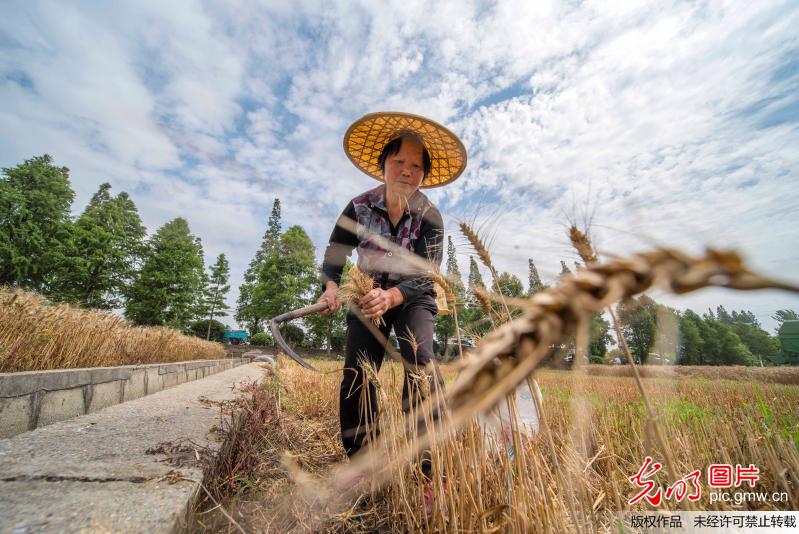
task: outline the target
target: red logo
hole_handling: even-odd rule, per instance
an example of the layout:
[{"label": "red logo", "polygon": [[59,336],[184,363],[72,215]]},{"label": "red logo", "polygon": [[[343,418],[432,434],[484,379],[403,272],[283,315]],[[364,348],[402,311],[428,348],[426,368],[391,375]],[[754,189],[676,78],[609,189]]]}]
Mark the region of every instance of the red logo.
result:
[{"label": "red logo", "polygon": [[[721,488],[740,487],[745,481],[753,488],[760,477],[759,469],[751,464],[747,467],[728,464],[711,464],[707,469],[707,475],[708,485],[712,488]],[[659,506],[663,500],[664,494],[664,489],[658,486],[652,478],[662,469],[662,464],[647,456],[638,472],[628,479],[641,490],[627,502],[631,505],[645,499],[651,506]],[[679,503],[686,498],[693,502],[700,500],[702,490],[700,482],[702,471],[698,469],[689,473],[665,488],[665,499]]]}]

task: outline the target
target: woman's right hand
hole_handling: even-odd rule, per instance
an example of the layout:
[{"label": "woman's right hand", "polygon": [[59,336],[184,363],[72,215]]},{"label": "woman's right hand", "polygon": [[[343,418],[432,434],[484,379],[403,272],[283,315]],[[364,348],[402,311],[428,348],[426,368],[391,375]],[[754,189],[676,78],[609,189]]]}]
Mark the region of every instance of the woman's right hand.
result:
[{"label": "woman's right hand", "polygon": [[331,315],[337,312],[342,307],[337,297],[337,293],[338,287],[336,283],[332,281],[328,281],[325,290],[318,300],[317,302],[327,302],[328,308],[325,312],[319,312],[323,315]]}]

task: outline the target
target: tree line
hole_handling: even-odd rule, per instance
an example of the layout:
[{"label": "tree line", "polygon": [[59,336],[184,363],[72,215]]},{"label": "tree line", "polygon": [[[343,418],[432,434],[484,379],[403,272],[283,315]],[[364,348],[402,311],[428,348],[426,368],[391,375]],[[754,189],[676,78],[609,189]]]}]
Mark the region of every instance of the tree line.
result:
[{"label": "tree line", "polygon": [[[228,259],[221,253],[207,269],[201,239],[193,235],[185,218],[170,220],[148,238],[133,200],[124,191],[114,196],[108,183],[102,184],[79,216],[72,218],[70,209],[74,199],[67,168],[54,165],[51,156],[43,155],[2,171],[0,182],[0,283],[38,291],[54,302],[64,302],[91,308],[122,311],[135,324],[168,326],[209,339],[220,339],[225,327],[216,319],[227,316],[226,296],[230,289]],[[721,306],[700,316],[691,310],[679,311],[663,305],[644,295],[619,304],[617,309],[621,330],[634,358],[644,364],[653,358],[680,364],[726,365],[766,363],[781,350],[777,338],[763,330],[755,315],[746,310],[728,312]],[[265,328],[269,318],[313,302],[321,291],[315,246],[300,224],[282,231],[280,199],[275,198],[261,243],[244,274],[234,315],[237,322],[247,328],[256,343],[272,344]],[[529,297],[549,287],[541,278],[533,259],[528,259],[527,287],[516,275],[503,271],[486,285],[475,257],[470,256],[468,274],[464,283],[452,237],[448,237],[445,273],[455,293],[458,320],[468,344],[502,321],[503,314],[513,314],[513,307],[480,299],[480,288],[509,299]],[[343,347],[346,319],[343,310],[331,317],[316,315],[305,318],[300,325],[286,325],[285,336],[295,344],[338,350]],[[601,315],[591,317],[589,351],[591,361],[602,362],[625,357],[614,344],[610,323]],[[455,316],[451,314],[436,317],[436,351],[451,356],[455,332]],[[774,317],[778,322],[798,318],[793,310],[779,310]],[[561,261],[561,276],[573,273],[565,261]]]},{"label": "tree line", "polygon": [[68,168],[56,166],[49,154],[27,160],[13,168],[4,168],[0,180],[0,283],[39,292],[53,302],[104,310],[123,310],[127,318],[139,325],[163,325],[208,338],[220,338],[225,328],[213,317],[224,317],[228,311],[224,298],[229,290],[229,266],[225,254],[220,254],[210,269],[206,269],[201,240],[192,234],[185,219],[177,218],[165,224],[148,238],[134,202],[125,191],[114,196],[108,183],[102,183],[80,215],[72,218],[71,208],[75,195],[70,183]]},{"label": "tree line", "polygon": [[[701,315],[689,309],[682,311],[658,303],[646,294],[617,304],[616,310],[620,328],[632,356],[639,363],[667,363],[684,365],[768,365],[781,351],[778,337],[765,331],[753,313],[747,310],[729,312],[722,305]],[[446,275],[455,292],[459,324],[466,333],[478,337],[491,327],[490,317],[502,315],[476,298],[475,288],[486,288],[476,260],[470,256],[467,284],[463,284],[455,247],[450,236],[448,242]],[[618,358],[618,363],[626,363],[627,357],[618,347],[611,349],[611,345],[616,344],[611,325],[602,315],[595,315],[590,319],[588,357],[592,363],[609,363]],[[510,298],[530,297],[550,286],[542,281],[533,259],[528,259],[528,281],[526,290],[518,277],[506,272],[499,273],[490,290]],[[436,329],[437,342],[444,347],[449,347],[455,334],[455,318],[450,315],[439,318]],[[772,318],[780,325],[785,321],[799,319],[794,310],[778,310]],[[574,339],[566,339],[564,345],[564,353],[574,352]],[[572,274],[572,270],[562,259],[560,276]],[[575,270],[583,268],[579,262],[575,262]]]}]

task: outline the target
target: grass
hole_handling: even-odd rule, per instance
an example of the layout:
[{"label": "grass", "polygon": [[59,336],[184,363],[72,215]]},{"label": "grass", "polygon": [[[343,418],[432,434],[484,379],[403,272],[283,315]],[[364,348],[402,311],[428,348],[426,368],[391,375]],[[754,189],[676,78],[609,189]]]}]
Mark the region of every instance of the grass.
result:
[{"label": "grass", "polygon": [[[340,363],[321,360],[312,362],[327,373],[319,376],[282,359],[279,372],[262,390],[271,400],[269,422],[254,429],[259,446],[249,448],[252,468],[230,478],[240,482],[227,494],[226,509],[249,531],[401,531],[592,531],[610,527],[613,512],[630,509],[626,502],[636,491],[627,478],[636,473],[647,455],[662,461],[663,454],[656,444],[637,387],[631,377],[597,376],[565,371],[545,370],[536,374],[544,396],[544,419],[550,435],[544,429],[529,439],[516,433],[514,457],[479,420],[471,420],[466,427],[434,449],[434,471],[447,478],[431,518],[422,514],[422,485],[415,466],[398,465],[385,484],[363,488],[352,505],[333,507],[324,487],[344,457],[339,443],[337,406]],[[647,378],[646,390],[680,476],[714,463],[753,464],[762,472],[756,491],[787,492],[788,502],[750,502],[736,508],[732,503],[710,503],[706,479],[697,509],[796,509],[799,505],[799,413],[799,386],[781,384],[683,378]],[[401,427],[398,408],[402,373],[398,363],[386,363],[378,376],[383,397],[382,429],[387,434]],[[207,530],[220,531],[230,527],[226,517],[212,514],[204,516]],[[457,365],[441,366],[446,380],[451,383],[457,373]],[[664,487],[673,481],[662,470],[654,479]],[[673,503],[663,503],[662,509],[679,508]],[[401,437],[389,447],[399,447]],[[647,509],[639,502],[633,509]]]},{"label": "grass", "polygon": [[126,365],[184,361],[202,359],[220,359],[225,357],[224,349],[219,344],[184,335],[176,330],[162,327],[138,327],[116,315],[64,305],[51,305],[43,297],[31,292],[0,287],[0,372],[10,372]]}]

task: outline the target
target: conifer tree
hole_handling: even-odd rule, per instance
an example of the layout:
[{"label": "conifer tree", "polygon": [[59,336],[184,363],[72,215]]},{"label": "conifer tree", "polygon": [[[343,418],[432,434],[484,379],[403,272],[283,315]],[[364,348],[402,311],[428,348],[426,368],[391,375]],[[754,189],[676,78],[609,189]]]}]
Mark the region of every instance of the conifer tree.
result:
[{"label": "conifer tree", "polygon": [[126,303],[125,315],[137,324],[150,325],[163,325],[184,330],[197,315],[204,292],[203,282],[205,277],[201,246],[198,238],[191,235],[187,221],[181,218],[177,218],[163,225],[149,241],[149,250],[140,274],[129,290],[129,297]]},{"label": "conifer tree", "polygon": [[451,236],[448,236],[447,258],[446,271],[446,276],[450,284],[456,286],[463,287],[462,279],[457,260],[456,250]]},{"label": "conifer tree", "polygon": [[527,293],[529,297],[545,289],[545,287],[541,280],[537,269],[532,259],[528,259],[528,289]]},{"label": "conifer tree", "polygon": [[[455,320],[456,314],[459,321],[464,317],[463,299],[464,301],[464,288],[459,267],[457,261],[457,253],[451,236],[448,236],[446,271],[446,278],[455,296],[455,310],[450,310],[449,314],[445,315],[437,315],[436,322],[435,332],[443,357],[449,358],[449,341],[455,334],[456,325]],[[453,305],[448,302],[449,307]]]},{"label": "conifer tree", "polygon": [[131,284],[145,249],[143,241],[146,231],[142,224],[135,205],[125,191],[114,197],[110,193],[111,185],[104,182],[93,196],[84,211],[71,227],[71,239],[65,245],[65,268],[55,271],[51,299],[75,303],[86,307],[110,310],[122,306],[122,299],[126,288]]},{"label": "conifer tree", "polygon": [[478,265],[474,257],[470,256],[469,286],[474,286],[485,287]]},{"label": "conifer tree", "polygon": [[211,268],[209,289],[206,295],[207,302],[206,305],[209,309],[208,328],[206,334],[206,339],[210,340],[212,322],[215,316],[224,317],[229,308],[225,301],[225,297],[231,287],[228,285],[229,277],[229,265],[227,260],[225,254],[219,254],[215,263]]},{"label": "conifer tree", "polygon": [[267,224],[267,228],[264,234],[260,248],[256,252],[243,277],[243,282],[239,287],[239,295],[235,317],[239,323],[247,324],[252,336],[262,329],[261,323],[266,318],[257,314],[258,307],[255,298],[260,273],[264,268],[268,258],[279,251],[281,235],[281,206],[279,198],[275,198],[273,204],[272,211]]}]

